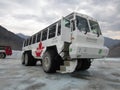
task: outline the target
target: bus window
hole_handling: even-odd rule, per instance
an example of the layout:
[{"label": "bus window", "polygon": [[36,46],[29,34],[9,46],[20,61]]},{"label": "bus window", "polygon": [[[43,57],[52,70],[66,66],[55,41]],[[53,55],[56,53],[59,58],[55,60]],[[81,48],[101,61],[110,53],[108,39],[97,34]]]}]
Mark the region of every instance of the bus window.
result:
[{"label": "bus window", "polygon": [[42,31],[42,41],[46,40],[47,38],[47,30],[48,29]]},{"label": "bus window", "polygon": [[24,42],[24,48],[26,45],[26,39]]},{"label": "bus window", "polygon": [[99,25],[96,21],[89,20],[90,25],[92,33],[96,34],[101,35],[101,31]]},{"label": "bus window", "polygon": [[29,38],[28,42],[29,40],[29,45],[31,45],[32,39],[32,37],[30,38]]},{"label": "bus window", "polygon": [[77,22],[77,26],[78,30],[86,32],[90,32],[88,25],[87,19],[84,18],[79,16],[76,16]]},{"label": "bus window", "polygon": [[32,44],[36,43],[36,35],[34,35],[33,38]]},{"label": "bus window", "polygon": [[28,44],[28,38],[26,41],[26,47]]},{"label": "bus window", "polygon": [[56,31],[56,25],[54,25],[49,28],[49,33],[48,38],[50,38],[55,37]]},{"label": "bus window", "polygon": [[70,27],[70,20],[68,20],[64,18],[63,21],[64,19],[65,27],[71,28]]},{"label": "bus window", "polygon": [[37,35],[37,42],[40,42],[41,34],[41,33],[40,31]]}]

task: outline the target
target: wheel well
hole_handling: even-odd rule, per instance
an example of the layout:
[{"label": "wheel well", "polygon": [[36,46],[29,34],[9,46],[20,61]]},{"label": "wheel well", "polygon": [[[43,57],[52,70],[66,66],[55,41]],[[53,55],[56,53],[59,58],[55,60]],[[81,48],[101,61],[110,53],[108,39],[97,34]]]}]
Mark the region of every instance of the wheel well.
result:
[{"label": "wheel well", "polygon": [[24,54],[25,56],[25,53],[31,53],[33,51],[29,50],[28,51],[24,51],[23,55]]},{"label": "wheel well", "polygon": [[53,50],[58,54],[58,52],[56,46],[56,45],[52,46],[47,47],[46,51]]}]

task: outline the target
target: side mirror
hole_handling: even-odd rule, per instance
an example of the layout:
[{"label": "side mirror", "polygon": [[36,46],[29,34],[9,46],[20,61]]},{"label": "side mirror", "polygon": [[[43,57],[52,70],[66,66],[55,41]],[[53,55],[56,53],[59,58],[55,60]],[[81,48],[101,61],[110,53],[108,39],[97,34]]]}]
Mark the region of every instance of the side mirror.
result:
[{"label": "side mirror", "polygon": [[70,20],[67,19],[63,17],[63,21],[65,26],[66,27],[70,28]]},{"label": "side mirror", "polygon": [[75,21],[73,19],[71,22],[71,28],[73,32],[75,29]]}]

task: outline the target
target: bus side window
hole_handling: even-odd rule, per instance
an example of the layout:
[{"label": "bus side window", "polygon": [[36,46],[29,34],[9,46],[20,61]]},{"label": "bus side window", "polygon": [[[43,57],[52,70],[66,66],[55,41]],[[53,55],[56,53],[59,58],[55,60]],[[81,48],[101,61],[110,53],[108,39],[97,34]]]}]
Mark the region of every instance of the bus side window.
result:
[{"label": "bus side window", "polygon": [[28,44],[29,40],[27,38],[26,42],[26,46],[28,46]]},{"label": "bus side window", "polygon": [[50,38],[55,37],[56,31],[56,25],[54,25],[49,28],[49,33],[48,38]]},{"label": "bus side window", "polygon": [[32,40],[32,36],[29,40],[29,45],[31,45]]},{"label": "bus side window", "polygon": [[25,46],[29,45],[28,44],[28,38],[26,41],[26,45]]},{"label": "bus side window", "polygon": [[62,25],[58,24],[58,30],[57,34],[58,36],[61,35],[61,26]]},{"label": "bus side window", "polygon": [[24,42],[24,48],[26,45],[26,39]]},{"label": "bus side window", "polygon": [[40,42],[41,38],[41,33],[42,32],[38,33],[37,38],[37,42]]},{"label": "bus side window", "polygon": [[44,30],[42,32],[42,41],[46,40],[47,38],[47,31],[48,29]]},{"label": "bus side window", "polygon": [[65,27],[71,28],[70,27],[70,20],[64,18]]},{"label": "bus side window", "polygon": [[36,35],[34,35],[33,38],[32,44],[36,43]]}]

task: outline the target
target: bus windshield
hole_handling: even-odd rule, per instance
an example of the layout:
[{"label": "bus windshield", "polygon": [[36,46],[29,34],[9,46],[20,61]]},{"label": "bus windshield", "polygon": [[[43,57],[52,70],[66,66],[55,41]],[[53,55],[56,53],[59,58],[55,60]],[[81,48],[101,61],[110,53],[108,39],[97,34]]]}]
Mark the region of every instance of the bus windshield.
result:
[{"label": "bus windshield", "polygon": [[96,21],[89,20],[90,25],[92,33],[96,34],[101,35],[101,31],[99,25]]},{"label": "bus windshield", "polygon": [[87,19],[84,18],[79,16],[76,16],[77,23],[76,21],[77,25],[76,23],[78,30],[86,32],[90,32],[88,24]]}]

